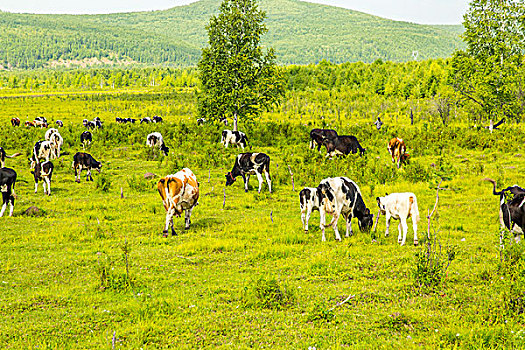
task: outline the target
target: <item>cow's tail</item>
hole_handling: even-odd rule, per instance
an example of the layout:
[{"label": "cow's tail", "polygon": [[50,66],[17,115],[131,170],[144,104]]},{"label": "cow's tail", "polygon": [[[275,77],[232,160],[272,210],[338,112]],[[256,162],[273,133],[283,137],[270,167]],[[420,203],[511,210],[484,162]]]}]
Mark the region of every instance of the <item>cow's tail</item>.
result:
[{"label": "cow's tail", "polygon": [[499,192],[496,191],[496,181],[490,178],[484,178],[483,181],[487,181],[492,183],[493,185],[493,195],[504,195],[505,190],[503,190]]},{"label": "cow's tail", "polygon": [[410,196],[409,199],[409,214],[411,214],[412,218],[413,221],[417,223],[420,219],[418,207],[416,198],[414,196]]},{"label": "cow's tail", "polygon": [[6,155],[6,158],[13,158],[21,155],[21,153],[17,152],[10,156],[8,155]]}]

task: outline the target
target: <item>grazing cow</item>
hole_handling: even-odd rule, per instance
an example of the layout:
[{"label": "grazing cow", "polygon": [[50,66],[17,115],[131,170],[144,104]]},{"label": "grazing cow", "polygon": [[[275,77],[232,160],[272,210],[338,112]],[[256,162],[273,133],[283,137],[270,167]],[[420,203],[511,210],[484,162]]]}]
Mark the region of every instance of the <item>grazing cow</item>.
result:
[{"label": "grazing cow", "polygon": [[162,151],[165,156],[168,156],[169,151],[169,147],[166,146],[163,140],[163,139],[162,135],[158,132],[153,132],[148,135],[146,144],[150,147],[155,148],[153,147],[158,147]]},{"label": "grazing cow", "polygon": [[[50,161],[45,162],[36,164],[34,171],[30,171],[34,175],[35,185],[35,193],[37,193],[38,186],[38,182],[42,180],[42,185],[44,190],[44,194],[50,195],[51,193],[50,184],[53,171],[54,167],[53,163]],[[47,185],[47,191],[46,188],[46,183]]]},{"label": "grazing cow", "polygon": [[392,162],[397,164],[397,166],[399,169],[402,163],[406,163],[409,157],[408,153],[406,153],[406,146],[403,140],[399,138],[394,138],[389,141],[387,148],[392,158]]},{"label": "grazing cow", "polygon": [[60,150],[63,143],[63,139],[59,132],[56,128],[51,128],[46,131],[45,135],[45,139],[46,141],[50,141],[54,143],[54,148],[53,152],[52,159],[56,159],[60,157]]},{"label": "grazing cow", "polygon": [[136,119],[130,118],[126,118],[125,121],[126,119],[126,123],[132,123],[132,124],[136,122]]},{"label": "grazing cow", "polygon": [[168,175],[158,181],[157,188],[167,213],[166,214],[165,226],[163,232],[164,237],[168,237],[168,229],[171,225],[171,231],[172,235],[176,235],[173,225],[173,215],[180,217],[183,211],[185,211],[185,229],[189,229],[191,221],[190,220],[192,209],[198,204],[199,192],[199,184],[196,177],[190,169],[185,168],[173,175]]},{"label": "grazing cow", "polygon": [[35,123],[31,121],[26,121],[24,124],[24,126],[29,127],[36,127]]},{"label": "grazing cow", "polygon": [[248,190],[249,177],[254,174],[257,176],[259,183],[258,193],[261,192],[263,182],[262,173],[265,175],[270,193],[272,192],[271,185],[271,179],[269,170],[270,162],[270,157],[263,153],[240,153],[237,157],[234,165],[232,171],[226,174],[226,186],[231,186],[239,175],[243,177],[246,193]]},{"label": "grazing cow", "polygon": [[92,133],[89,131],[85,131],[81,134],[80,139],[80,140],[82,144],[84,149],[85,149],[86,146],[91,144],[92,140]]},{"label": "grazing cow", "polygon": [[[522,188],[516,185],[508,187],[498,192],[496,190],[496,182],[488,178],[483,179],[492,183],[493,185],[493,195],[500,195],[500,205],[499,214],[501,227],[505,227],[514,233],[516,242],[520,240],[519,235],[525,233],[525,189]],[[512,198],[507,200],[505,196],[512,194]]]},{"label": "grazing cow", "polygon": [[309,149],[315,149],[316,145],[317,147],[317,151],[320,152],[321,147],[325,139],[332,139],[337,137],[338,135],[336,131],[331,129],[315,129],[311,130],[310,135],[311,141],[310,139]]},{"label": "grazing cow", "polygon": [[51,128],[47,130],[45,134],[45,140],[50,141],[50,138],[52,134],[60,132],[55,128]]},{"label": "grazing cow", "polygon": [[0,213],[0,217],[2,217],[8,204],[10,205],[10,212],[9,216],[13,215],[15,196],[16,196],[15,191],[15,184],[17,176],[16,172],[10,168],[0,168],[0,191],[2,194],[3,204]]},{"label": "grazing cow", "polygon": [[33,123],[35,127],[46,128],[48,127],[48,125],[47,121],[43,121],[45,120],[45,118],[41,117],[43,120],[36,118],[35,119],[33,122]]},{"label": "grazing cow", "polygon": [[326,156],[331,158],[337,155],[347,155],[351,153],[354,154],[358,152],[362,156],[367,150],[361,146],[355,136],[348,136],[344,135],[342,136],[338,136],[334,138],[326,138],[323,142],[323,144],[326,148],[327,152]]},{"label": "grazing cow", "polygon": [[301,218],[303,226],[305,233],[308,233],[308,224],[311,213],[314,210],[319,210],[320,204],[321,194],[317,188],[307,187],[300,191],[299,195],[300,199]]},{"label": "grazing cow", "polygon": [[384,123],[381,120],[379,116],[375,122],[374,121],[374,125],[375,125],[377,130],[379,131]]},{"label": "grazing cow", "polygon": [[152,119],[154,123],[159,123],[163,122],[163,118],[159,116],[154,116]]},{"label": "grazing cow", "polygon": [[87,119],[83,119],[82,123],[84,127],[87,127],[89,120]]},{"label": "grazing cow", "polygon": [[[353,233],[351,223],[353,217],[357,217],[359,227],[362,232],[369,230],[373,223],[373,214],[370,214],[370,210],[366,207],[360,190],[357,184],[348,178],[344,177],[337,177],[333,178],[328,178],[321,181],[317,189],[320,196],[321,196],[319,209],[320,213],[320,227],[322,231],[322,241],[326,241],[325,234],[325,228],[330,226],[334,229],[335,239],[340,241],[341,239],[337,226],[338,220],[341,214],[346,221],[346,238]],[[326,213],[333,216],[331,223],[326,226]]]},{"label": "grazing cow", "polygon": [[141,119],[140,121],[141,125],[143,123],[152,123],[152,119],[148,117],[145,117]]},{"label": "grazing cow", "polygon": [[91,121],[87,121],[86,125],[84,126],[88,129],[95,129],[97,125],[96,124],[95,122]]},{"label": "grazing cow", "polygon": [[247,144],[248,140],[244,132],[228,130],[223,130],[222,134],[221,143],[222,144],[227,148],[229,144],[236,145],[237,149],[240,145],[242,149],[243,149],[243,151]]},{"label": "grazing cow", "polygon": [[91,123],[94,123],[96,128],[98,129],[102,129],[103,127],[103,125],[101,121],[100,120],[96,120]]},{"label": "grazing cow", "polygon": [[121,124],[125,122],[125,119],[118,117],[115,118],[116,123],[117,123]]},{"label": "grazing cow", "polygon": [[33,153],[30,159],[31,161],[31,169],[35,169],[35,164],[40,162],[40,159],[45,159],[45,161],[49,161],[51,157],[57,153],[55,149],[55,143],[51,141],[39,141],[34,144]]},{"label": "grazing cow", "polygon": [[91,170],[94,169],[100,173],[102,164],[94,159],[90,154],[81,152],[79,152],[74,155],[74,159],[72,165],[72,166],[75,171],[75,181],[80,183],[80,177],[82,169],[86,169],[87,171],[86,181],[93,181],[91,174]]},{"label": "grazing cow", "polygon": [[412,216],[412,220],[414,235],[414,245],[418,245],[417,230],[417,224],[420,218],[418,208],[416,196],[412,193],[407,192],[405,193],[394,193],[381,197],[376,198],[380,213],[386,215],[386,226],[385,237],[388,236],[391,217],[400,221],[398,228],[399,233],[398,238],[398,242],[401,245],[405,245],[408,228],[407,219]]},{"label": "grazing cow", "polygon": [[57,127],[63,127],[64,124],[63,123],[61,120],[57,120],[56,123]]},{"label": "grazing cow", "polygon": [[15,117],[11,119],[11,123],[13,127],[17,127],[20,126],[20,119],[16,117]]},{"label": "grazing cow", "polygon": [[6,154],[5,150],[1,147],[0,148],[0,168],[4,168],[5,166],[5,159],[8,158],[13,158],[18,156],[22,154],[20,153],[14,153],[14,154],[10,156]]},{"label": "grazing cow", "polygon": [[198,118],[197,121],[197,125],[203,125],[206,121],[206,119],[204,118]]}]

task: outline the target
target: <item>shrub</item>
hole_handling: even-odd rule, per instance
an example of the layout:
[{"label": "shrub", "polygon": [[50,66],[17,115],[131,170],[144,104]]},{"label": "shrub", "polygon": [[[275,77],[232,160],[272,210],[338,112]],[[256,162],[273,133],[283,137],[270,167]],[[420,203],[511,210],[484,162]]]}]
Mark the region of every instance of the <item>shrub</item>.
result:
[{"label": "shrub", "polygon": [[294,291],[285,285],[281,286],[277,280],[272,278],[268,280],[261,278],[248,287],[245,287],[242,293],[241,300],[244,307],[257,308],[279,309],[283,309],[290,306],[295,302],[296,298]]},{"label": "shrub", "polygon": [[420,251],[415,254],[416,260],[414,269],[412,274],[416,285],[420,290],[433,289],[439,286],[445,276],[450,263],[454,260],[456,253],[454,246],[446,246],[444,252],[442,245],[435,239],[427,242]]},{"label": "shrub", "polygon": [[111,177],[106,173],[101,173],[96,178],[96,188],[104,192],[109,192],[110,188],[111,188],[112,182]]},{"label": "shrub", "polygon": [[427,168],[422,165],[418,162],[413,159],[409,164],[405,166],[405,173],[404,175],[406,179],[414,183],[419,182],[429,181],[431,178],[431,171]]},{"label": "shrub", "polygon": [[328,309],[319,303],[316,303],[312,310],[310,312],[307,319],[310,322],[324,322],[326,323],[331,322],[335,320],[335,314],[332,309]]}]

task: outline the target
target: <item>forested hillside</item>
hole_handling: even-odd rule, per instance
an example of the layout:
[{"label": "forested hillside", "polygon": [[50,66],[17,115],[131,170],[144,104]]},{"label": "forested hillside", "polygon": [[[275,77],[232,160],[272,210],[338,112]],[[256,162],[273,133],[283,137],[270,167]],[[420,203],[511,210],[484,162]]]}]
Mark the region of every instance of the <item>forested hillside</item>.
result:
[{"label": "forested hillside", "polygon": [[[216,14],[221,0],[202,0],[192,4],[161,11],[97,15],[44,15],[0,13],[0,63],[3,67],[29,69],[72,63],[78,65],[92,65],[96,63],[121,64],[159,64],[173,66],[187,66],[196,64],[207,39],[205,27],[211,15]],[[307,64],[325,59],[335,63],[360,61],[371,62],[377,59],[397,61],[411,60],[413,51],[418,51],[420,59],[449,56],[454,50],[463,46],[458,35],[461,31],[462,26],[432,26],[393,21],[350,10],[294,0],[262,0],[259,5],[267,14],[268,33],[263,38],[264,44],[275,48],[279,62],[283,64]]]}]

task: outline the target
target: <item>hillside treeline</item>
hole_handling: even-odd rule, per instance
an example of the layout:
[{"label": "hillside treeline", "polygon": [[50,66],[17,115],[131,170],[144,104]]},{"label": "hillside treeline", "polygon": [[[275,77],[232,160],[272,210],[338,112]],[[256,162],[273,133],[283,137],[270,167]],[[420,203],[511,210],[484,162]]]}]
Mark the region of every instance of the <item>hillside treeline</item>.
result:
[{"label": "hillside treeline", "polygon": [[[70,64],[76,66],[101,64],[116,65],[132,64],[139,65],[161,65],[173,67],[185,67],[197,65],[202,49],[207,44],[206,27],[211,16],[217,13],[221,0],[202,0],[191,4],[161,11],[92,15],[49,15],[0,13],[0,69],[31,69]],[[416,51],[419,59],[448,57],[456,50],[464,47],[458,35],[463,26],[434,26],[395,21],[341,8],[293,0],[260,0],[260,8],[267,13],[266,23],[269,31],[262,39],[264,45],[275,49],[278,62],[282,64],[300,64],[317,63],[324,59],[336,63],[364,61],[370,63],[378,59],[397,61],[409,61]]]}]

